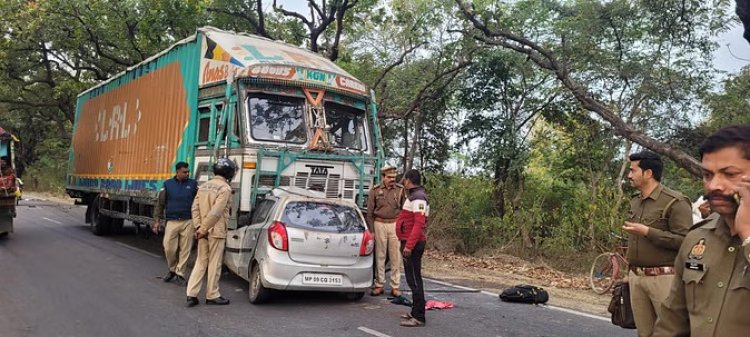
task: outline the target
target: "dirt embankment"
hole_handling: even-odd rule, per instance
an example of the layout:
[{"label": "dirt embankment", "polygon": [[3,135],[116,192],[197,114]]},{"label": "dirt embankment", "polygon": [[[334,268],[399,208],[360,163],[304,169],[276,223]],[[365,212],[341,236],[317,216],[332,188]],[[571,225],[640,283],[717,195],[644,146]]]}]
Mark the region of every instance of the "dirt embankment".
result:
[{"label": "dirt embankment", "polygon": [[428,250],[424,255],[423,264],[423,272],[425,276],[473,288],[499,293],[505,288],[520,284],[530,284],[545,288],[550,293],[550,300],[548,304],[580,311],[602,316],[608,316],[606,309],[610,301],[611,295],[597,295],[590,289],[587,275],[576,275],[560,272],[544,264],[534,264],[509,255],[499,255],[480,258]]}]

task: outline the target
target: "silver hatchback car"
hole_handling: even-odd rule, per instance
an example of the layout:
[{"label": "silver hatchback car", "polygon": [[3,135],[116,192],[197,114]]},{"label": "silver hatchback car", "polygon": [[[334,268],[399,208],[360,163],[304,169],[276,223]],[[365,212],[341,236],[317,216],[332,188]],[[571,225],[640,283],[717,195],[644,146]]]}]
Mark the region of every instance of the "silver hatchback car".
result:
[{"label": "silver hatchback car", "polygon": [[255,304],[267,301],[271,295],[271,290],[335,291],[344,293],[352,300],[360,300],[372,284],[373,276],[372,268],[373,260],[374,237],[368,229],[362,214],[354,202],[340,199],[326,199],[323,193],[292,187],[276,188],[257,204],[249,223],[228,232],[224,260],[225,265],[232,271],[249,282],[249,301]]}]

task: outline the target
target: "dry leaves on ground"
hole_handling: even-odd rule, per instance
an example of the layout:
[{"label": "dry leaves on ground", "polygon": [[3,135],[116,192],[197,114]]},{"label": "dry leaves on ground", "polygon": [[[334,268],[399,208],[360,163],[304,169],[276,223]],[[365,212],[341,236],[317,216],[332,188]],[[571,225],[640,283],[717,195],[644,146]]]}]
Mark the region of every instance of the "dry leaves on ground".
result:
[{"label": "dry leaves on ground", "polygon": [[568,274],[554,269],[545,264],[535,264],[507,255],[481,257],[477,257],[461,255],[449,252],[442,252],[434,250],[428,250],[424,253],[427,258],[449,264],[454,268],[473,268],[483,270],[489,270],[508,273],[533,279],[543,286],[574,289],[589,289],[589,282],[587,276]]}]

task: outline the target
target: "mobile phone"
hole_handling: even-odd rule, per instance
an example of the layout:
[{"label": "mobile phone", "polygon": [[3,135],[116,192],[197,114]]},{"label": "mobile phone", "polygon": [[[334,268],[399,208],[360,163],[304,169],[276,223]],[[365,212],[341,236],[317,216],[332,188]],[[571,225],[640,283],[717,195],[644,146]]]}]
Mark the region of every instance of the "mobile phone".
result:
[{"label": "mobile phone", "polygon": [[737,204],[740,204],[741,198],[740,194],[738,193],[734,193],[733,196],[733,198]]}]

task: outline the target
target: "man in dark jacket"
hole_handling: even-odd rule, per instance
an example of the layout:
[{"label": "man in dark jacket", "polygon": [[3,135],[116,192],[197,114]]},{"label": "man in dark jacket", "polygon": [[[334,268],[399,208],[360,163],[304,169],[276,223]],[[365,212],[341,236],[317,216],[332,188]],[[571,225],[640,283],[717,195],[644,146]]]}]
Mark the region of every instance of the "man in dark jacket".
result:
[{"label": "man in dark jacket", "polygon": [[191,208],[198,189],[196,181],[189,178],[188,163],[180,162],[176,164],[176,175],[171,179],[165,181],[154,211],[154,223],[152,227],[153,232],[158,234],[159,224],[162,219],[166,219],[163,242],[164,249],[169,271],[163,278],[163,282],[169,282],[176,278],[176,282],[181,285],[185,285],[186,281],[184,277],[185,268],[191,251],[194,232],[194,228],[191,218]]},{"label": "man in dark jacket", "polygon": [[426,193],[421,181],[421,174],[416,170],[411,169],[405,173],[403,186],[410,191],[397,220],[397,235],[400,241],[401,252],[403,257],[405,277],[412,292],[412,309],[410,313],[401,316],[401,326],[410,327],[420,327],[426,324],[425,307],[426,302],[424,292],[423,281],[421,273],[421,262],[426,242],[425,229],[429,215],[429,206]]}]

